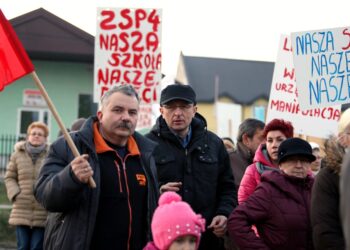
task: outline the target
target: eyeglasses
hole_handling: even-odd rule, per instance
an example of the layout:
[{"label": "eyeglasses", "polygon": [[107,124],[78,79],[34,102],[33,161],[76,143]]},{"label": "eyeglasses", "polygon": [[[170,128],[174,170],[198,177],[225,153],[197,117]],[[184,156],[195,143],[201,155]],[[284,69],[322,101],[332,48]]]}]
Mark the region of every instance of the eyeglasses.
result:
[{"label": "eyeglasses", "polygon": [[29,134],[32,136],[35,136],[44,137],[45,135],[41,133],[38,133],[34,132]]},{"label": "eyeglasses", "polygon": [[178,108],[183,111],[185,111],[190,109],[194,106],[191,104],[183,104],[179,105],[171,104],[169,105],[163,105],[164,108],[170,111],[174,111]]}]

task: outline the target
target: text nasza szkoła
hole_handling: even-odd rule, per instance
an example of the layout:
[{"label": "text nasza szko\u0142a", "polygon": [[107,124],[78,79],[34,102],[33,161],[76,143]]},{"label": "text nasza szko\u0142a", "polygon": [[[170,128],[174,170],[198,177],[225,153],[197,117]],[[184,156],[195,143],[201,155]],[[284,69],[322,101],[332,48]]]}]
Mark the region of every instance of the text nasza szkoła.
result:
[{"label": "text nasza szko\u0142a", "polygon": [[335,102],[344,101],[350,98],[350,51],[348,50],[350,47],[350,33],[348,29],[344,29],[342,34],[349,37],[348,44],[344,44],[340,51],[335,48],[335,42],[333,32],[330,31],[326,32],[319,32],[307,33],[296,37],[296,55],[304,55],[311,54],[311,74],[308,82],[309,96],[309,104],[319,104],[326,101],[329,102]]},{"label": "text nasza szko\u0142a", "polygon": [[[141,98],[145,103],[150,103],[157,100],[157,88],[160,78],[161,56],[159,31],[160,25],[160,18],[156,10],[147,11],[143,9],[129,10],[131,9],[121,9],[119,14],[112,10],[103,10],[101,13],[100,24],[101,34],[97,36],[99,49],[109,53],[107,64],[97,69],[97,84],[102,85],[101,92],[102,96],[108,89],[116,84],[130,84],[138,91]],[[144,26],[148,26],[143,31]]]}]

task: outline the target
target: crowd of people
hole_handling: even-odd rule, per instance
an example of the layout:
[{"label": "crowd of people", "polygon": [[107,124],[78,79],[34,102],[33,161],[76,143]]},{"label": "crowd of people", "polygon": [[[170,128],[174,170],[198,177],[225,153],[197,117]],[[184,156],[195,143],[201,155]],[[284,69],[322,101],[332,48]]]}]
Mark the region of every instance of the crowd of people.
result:
[{"label": "crowd of people", "polygon": [[[266,124],[256,119],[249,118],[240,123],[235,144],[231,138],[221,138],[207,129],[206,119],[197,111],[195,91],[189,85],[171,84],[162,90],[160,98],[160,114],[153,128],[144,136],[136,131],[140,101],[137,92],[129,85],[122,85],[112,88],[102,96],[97,114],[87,119],[78,119],[71,128],[70,134],[81,155],[75,158],[64,138],[60,136],[49,146],[47,142],[49,131],[45,123],[35,122],[29,125],[26,140],[18,142],[8,164],[5,179],[8,197],[13,204],[9,222],[16,227],[18,249],[62,249],[181,250],[288,249],[292,250],[333,249],[350,249],[350,204],[349,199],[350,157],[347,153],[350,146],[350,108],[343,113],[339,122],[338,134],[327,139],[323,145],[295,137],[292,122],[276,118]],[[96,183],[96,189],[89,186],[89,178],[93,178]]]}]

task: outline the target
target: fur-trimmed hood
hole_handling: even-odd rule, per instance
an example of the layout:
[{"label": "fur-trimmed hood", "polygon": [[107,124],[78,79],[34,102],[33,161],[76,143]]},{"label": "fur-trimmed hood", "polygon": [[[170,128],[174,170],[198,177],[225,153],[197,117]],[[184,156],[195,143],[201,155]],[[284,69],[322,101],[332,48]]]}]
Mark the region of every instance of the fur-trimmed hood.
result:
[{"label": "fur-trimmed hood", "polygon": [[14,146],[14,150],[17,151],[25,151],[25,145],[26,141],[18,141]]},{"label": "fur-trimmed hood", "polygon": [[345,154],[345,148],[342,146],[337,142],[337,138],[335,136],[331,136],[330,138],[325,141],[324,145],[325,157],[322,161],[323,161],[324,166],[334,171],[336,173],[340,175],[343,158]]},{"label": "fur-trimmed hood", "polygon": [[[14,151],[26,151],[25,147],[26,141],[27,140],[21,140],[23,141],[19,141],[15,143],[14,147]],[[49,144],[47,142],[45,148],[44,152],[48,152],[49,148]]]}]

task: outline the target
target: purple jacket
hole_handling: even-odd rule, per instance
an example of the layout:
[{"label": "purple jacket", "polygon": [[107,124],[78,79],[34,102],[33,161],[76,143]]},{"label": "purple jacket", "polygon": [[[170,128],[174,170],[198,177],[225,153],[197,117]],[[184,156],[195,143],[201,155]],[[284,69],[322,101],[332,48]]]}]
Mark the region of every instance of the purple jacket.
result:
[{"label": "purple jacket", "polygon": [[[313,249],[312,242],[312,235],[310,219],[310,208],[311,190],[314,178],[309,175],[304,179],[292,177],[276,171],[266,171],[261,177],[261,182],[258,186],[253,194],[244,202],[238,206],[230,216],[228,222],[228,230],[230,237],[232,237],[241,250],[248,249],[299,250],[306,250]],[[256,225],[261,238],[258,238],[250,226]]]}]

